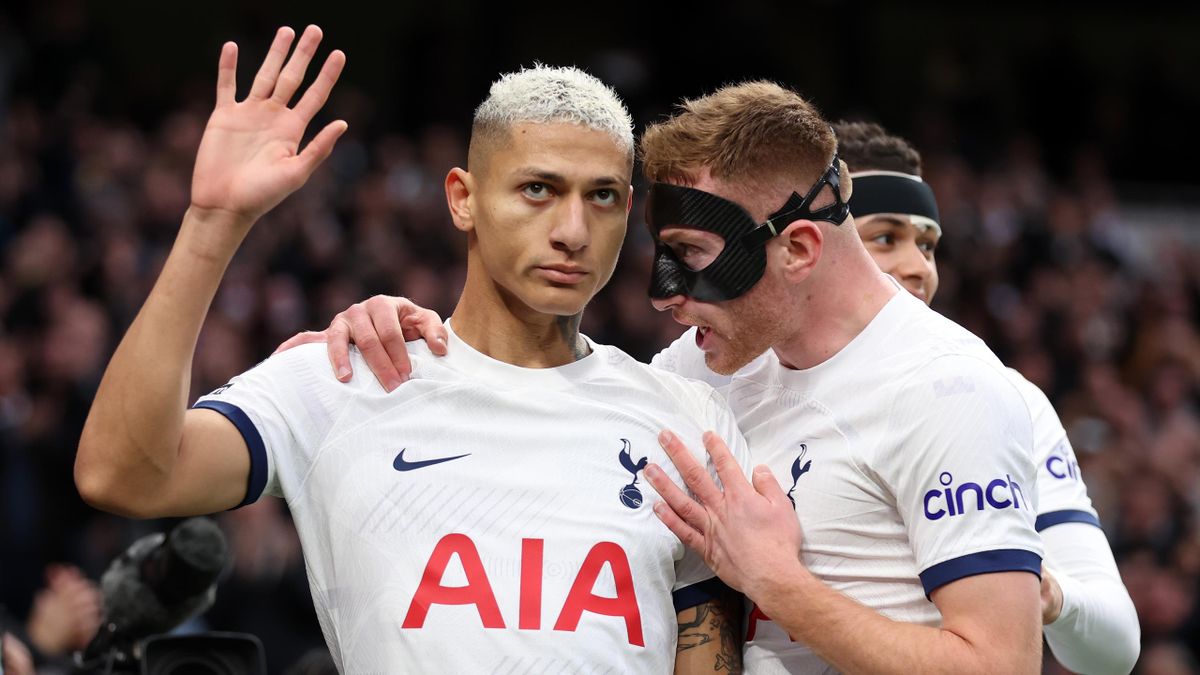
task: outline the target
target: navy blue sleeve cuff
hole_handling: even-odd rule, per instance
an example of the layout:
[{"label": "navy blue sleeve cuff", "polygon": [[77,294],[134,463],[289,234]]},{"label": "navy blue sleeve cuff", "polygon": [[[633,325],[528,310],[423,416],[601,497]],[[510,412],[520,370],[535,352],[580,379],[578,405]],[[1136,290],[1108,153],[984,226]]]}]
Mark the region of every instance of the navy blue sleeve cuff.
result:
[{"label": "navy blue sleeve cuff", "polygon": [[248,416],[239,407],[224,401],[205,400],[197,403],[192,407],[213,410],[221,414],[231,421],[240,432],[248,448],[250,457],[250,469],[245,498],[234,509],[240,508],[256,501],[264,491],[267,479],[267,457],[264,443],[258,430]]},{"label": "navy blue sleeve cuff", "polygon": [[1061,510],[1038,515],[1035,522],[1035,529],[1039,532],[1059,524],[1068,523],[1083,523],[1092,525],[1098,528],[1101,527],[1098,517],[1089,512],[1080,510]]},{"label": "navy blue sleeve cuff", "polygon": [[673,602],[676,613],[708,602],[725,593],[733,591],[716,576],[677,590],[672,593]]},{"label": "navy blue sleeve cuff", "polygon": [[1035,553],[1019,549],[999,549],[970,554],[942,562],[932,566],[923,571],[919,575],[927,598],[934,590],[959,579],[980,574],[1013,571],[1026,571],[1040,577],[1041,565],[1041,557]]}]

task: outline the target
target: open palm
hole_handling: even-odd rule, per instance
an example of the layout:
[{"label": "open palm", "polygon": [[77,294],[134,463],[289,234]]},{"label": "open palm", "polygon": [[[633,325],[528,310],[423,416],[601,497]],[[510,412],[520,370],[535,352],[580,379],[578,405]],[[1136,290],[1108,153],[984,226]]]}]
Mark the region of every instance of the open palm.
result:
[{"label": "open palm", "polygon": [[316,79],[293,107],[289,105],[322,38],[319,27],[309,26],[302,35],[291,58],[286,58],[295,33],[288,27],[279,30],[245,100],[236,102],[237,45],[233,43],[224,44],[219,61],[216,104],[201,141],[192,181],[192,207],[201,209],[227,212],[241,219],[255,220],[303,185],[319,164],[330,154],[337,139],[347,129],[344,121],[329,123],[301,152],[299,147],[305,129],[326,101],[345,64],[345,54],[336,50],[330,54]]}]

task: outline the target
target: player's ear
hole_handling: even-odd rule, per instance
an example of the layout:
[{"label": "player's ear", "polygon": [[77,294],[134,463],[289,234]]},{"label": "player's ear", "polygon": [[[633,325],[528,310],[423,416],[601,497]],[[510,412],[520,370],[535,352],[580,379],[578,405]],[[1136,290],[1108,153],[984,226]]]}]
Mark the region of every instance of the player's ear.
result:
[{"label": "player's ear", "polygon": [[475,184],[474,177],[468,172],[455,166],[447,175],[445,181],[445,191],[450,213],[455,226],[466,233],[475,228],[472,213],[472,196],[475,190]]},{"label": "player's ear", "polygon": [[792,283],[799,283],[808,277],[820,258],[824,243],[824,234],[818,224],[810,220],[795,220],[787,226],[778,238],[781,245],[777,249],[776,255],[780,258],[784,277]]},{"label": "player's ear", "polygon": [[634,191],[633,185],[628,185],[629,189],[626,209],[627,215],[631,213],[632,205],[633,205]]}]

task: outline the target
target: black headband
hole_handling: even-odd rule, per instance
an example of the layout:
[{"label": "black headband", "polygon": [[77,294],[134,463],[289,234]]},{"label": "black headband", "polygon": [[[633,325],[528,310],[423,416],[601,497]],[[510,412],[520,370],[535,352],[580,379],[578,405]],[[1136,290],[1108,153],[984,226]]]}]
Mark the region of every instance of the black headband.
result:
[{"label": "black headband", "polygon": [[906,173],[878,171],[853,175],[853,192],[849,203],[851,212],[855,216],[889,213],[915,216],[940,229],[940,218],[932,188],[918,177]]}]

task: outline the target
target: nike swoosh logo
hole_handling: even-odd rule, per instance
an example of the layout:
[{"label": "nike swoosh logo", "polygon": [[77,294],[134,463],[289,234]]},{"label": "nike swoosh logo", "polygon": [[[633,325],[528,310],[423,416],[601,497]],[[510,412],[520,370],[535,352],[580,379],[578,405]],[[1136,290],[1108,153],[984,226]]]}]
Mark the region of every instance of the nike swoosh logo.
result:
[{"label": "nike swoosh logo", "polygon": [[421,468],[446,462],[468,456],[469,454],[418,461],[405,461],[404,456],[406,449],[402,449],[396,457],[393,463],[394,470],[403,472]]}]

